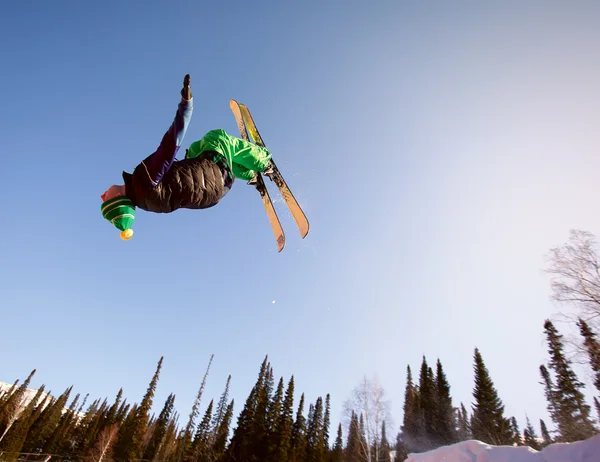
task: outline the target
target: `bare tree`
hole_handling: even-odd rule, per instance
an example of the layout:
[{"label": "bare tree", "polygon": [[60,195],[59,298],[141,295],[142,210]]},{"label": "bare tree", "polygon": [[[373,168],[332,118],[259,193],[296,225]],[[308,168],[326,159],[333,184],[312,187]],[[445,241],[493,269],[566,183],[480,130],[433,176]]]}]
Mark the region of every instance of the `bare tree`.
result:
[{"label": "bare tree", "polygon": [[391,406],[389,401],[385,399],[385,391],[377,378],[368,379],[365,375],[360,383],[353,389],[351,397],[344,402],[344,413],[347,430],[353,411],[358,416],[363,418],[366,441],[361,441],[361,449],[364,457],[367,462],[376,462],[380,460],[381,456],[381,430],[383,421],[385,421],[387,426],[392,426],[391,410]]},{"label": "bare tree", "polygon": [[98,438],[95,444],[91,449],[89,454],[85,459],[86,462],[112,462],[112,449],[118,433],[119,427],[119,423],[115,423],[103,429]]},{"label": "bare tree", "polygon": [[[559,313],[560,318],[573,326],[577,326],[578,318],[582,318],[595,330],[600,329],[600,260],[597,250],[597,241],[592,233],[580,230],[571,230],[568,241],[563,245],[551,249],[548,256],[548,265],[545,272],[551,275],[551,299],[563,306]],[[565,337],[565,343],[569,345],[572,352],[572,360],[581,363],[585,363],[585,351],[578,333],[574,333]]]},{"label": "bare tree", "polygon": [[573,318],[574,322],[579,315],[588,323],[595,321],[597,326],[600,319],[600,260],[596,251],[597,243],[595,237],[587,231],[571,230],[568,242],[564,245],[550,250],[549,259],[549,265],[546,272],[552,275],[551,283],[552,297],[555,301],[572,305],[582,311]]}]

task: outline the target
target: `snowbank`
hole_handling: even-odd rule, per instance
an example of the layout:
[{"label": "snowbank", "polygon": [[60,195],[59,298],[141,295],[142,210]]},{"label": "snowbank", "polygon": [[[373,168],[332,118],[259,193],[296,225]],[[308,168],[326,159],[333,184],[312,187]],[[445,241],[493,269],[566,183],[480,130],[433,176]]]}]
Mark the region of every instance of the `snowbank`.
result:
[{"label": "snowbank", "polygon": [[518,446],[493,446],[474,440],[467,441],[448,446],[438,448],[428,452],[409,455],[405,462],[600,462],[600,434],[587,440],[573,443],[558,443],[552,444],[538,451],[528,447]]}]

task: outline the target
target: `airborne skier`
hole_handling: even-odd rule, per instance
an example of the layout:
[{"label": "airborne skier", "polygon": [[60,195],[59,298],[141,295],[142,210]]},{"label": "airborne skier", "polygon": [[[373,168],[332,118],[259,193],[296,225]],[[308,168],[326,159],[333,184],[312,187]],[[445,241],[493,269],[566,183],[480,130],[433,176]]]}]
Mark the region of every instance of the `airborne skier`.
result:
[{"label": "airborne skier", "polygon": [[193,111],[193,98],[190,86],[190,77],[188,73],[184,78],[180,101],[172,124],[164,135],[157,149],[136,166],[132,174],[122,171],[124,184],[112,186],[101,195],[101,210],[103,217],[121,231],[120,236],[123,240],[129,240],[133,235],[132,225],[136,214],[136,208],[155,213],[170,213],[180,208],[195,209],[203,209],[211,207],[219,203],[231,188],[236,178],[246,180],[251,184],[261,172],[268,176],[273,174],[271,154],[264,146],[259,146],[246,140],[228,135],[223,129],[210,130],[202,139],[192,142],[186,152],[185,159],[175,160],[190,123]]}]

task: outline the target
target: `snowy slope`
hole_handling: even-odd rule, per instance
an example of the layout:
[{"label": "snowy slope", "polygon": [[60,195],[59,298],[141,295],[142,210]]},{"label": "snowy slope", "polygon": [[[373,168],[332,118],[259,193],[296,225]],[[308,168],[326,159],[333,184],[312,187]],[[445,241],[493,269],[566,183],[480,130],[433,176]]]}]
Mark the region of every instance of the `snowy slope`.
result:
[{"label": "snowy slope", "polygon": [[[26,407],[29,402],[34,398],[38,390],[31,389],[27,388],[24,394],[22,404],[22,408]],[[11,383],[0,382],[0,396],[4,395],[4,393],[9,393],[11,388],[14,385]],[[42,402],[48,393],[43,391],[38,402],[38,403]],[[21,383],[17,383],[15,390],[20,387]]]},{"label": "snowy slope", "polygon": [[600,434],[587,440],[573,443],[556,443],[548,446],[540,451],[535,450],[528,447],[506,446],[493,446],[474,440],[467,441],[448,446],[438,448],[428,452],[409,455],[405,462],[600,462]]},{"label": "snowy slope", "polygon": [[[38,390],[34,389],[27,388],[24,394],[22,402],[22,410],[32,401],[36,394]],[[0,381],[0,396],[4,396],[4,393],[9,393],[11,388],[13,384]],[[42,402],[50,393],[42,392],[40,397],[38,401],[38,404]],[[85,416],[84,412],[77,413],[80,419]],[[65,406],[62,411],[63,413],[67,411],[68,407]],[[45,403],[44,407],[48,406],[50,399]],[[17,389],[22,384],[18,383],[16,387]],[[56,398],[52,395],[49,395],[53,398]]]}]

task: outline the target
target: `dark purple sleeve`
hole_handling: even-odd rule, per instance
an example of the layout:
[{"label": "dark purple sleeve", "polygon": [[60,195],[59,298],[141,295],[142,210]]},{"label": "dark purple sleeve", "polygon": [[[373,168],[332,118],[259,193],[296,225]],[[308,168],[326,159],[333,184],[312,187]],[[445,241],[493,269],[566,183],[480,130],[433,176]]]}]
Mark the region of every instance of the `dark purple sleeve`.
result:
[{"label": "dark purple sleeve", "polygon": [[151,180],[155,186],[161,181],[164,175],[170,168],[181,146],[191,119],[193,111],[193,99],[191,100],[182,100],[179,104],[174,120],[162,139],[159,146],[156,151],[143,161]]}]

